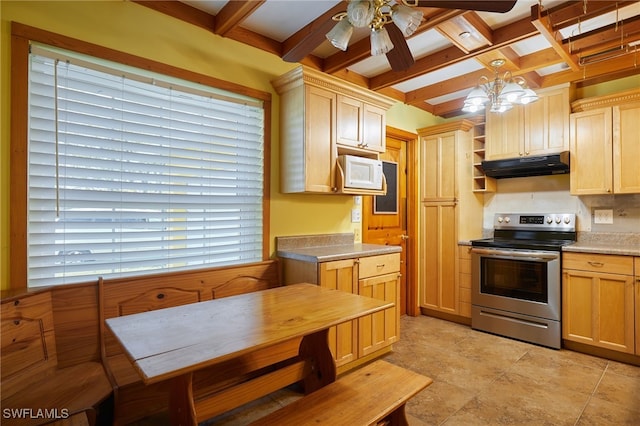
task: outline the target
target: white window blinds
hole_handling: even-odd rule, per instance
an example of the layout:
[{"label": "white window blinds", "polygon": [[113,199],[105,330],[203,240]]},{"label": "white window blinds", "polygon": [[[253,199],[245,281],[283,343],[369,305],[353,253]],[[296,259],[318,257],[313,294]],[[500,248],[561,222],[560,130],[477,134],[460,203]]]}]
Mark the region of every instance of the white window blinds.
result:
[{"label": "white window blinds", "polygon": [[108,277],[262,261],[263,226],[264,110],[259,101],[186,82],[180,82],[96,60],[39,48],[30,54],[29,94],[28,283],[29,287],[91,281],[100,276]]}]

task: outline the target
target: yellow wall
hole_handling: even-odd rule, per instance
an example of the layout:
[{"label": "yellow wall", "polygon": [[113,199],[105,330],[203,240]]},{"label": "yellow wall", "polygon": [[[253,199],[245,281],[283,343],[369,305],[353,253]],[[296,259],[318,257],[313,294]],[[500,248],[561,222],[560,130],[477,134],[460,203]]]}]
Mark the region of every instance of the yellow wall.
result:
[{"label": "yellow wall", "polygon": [[[1,104],[0,109],[0,244],[2,249],[0,257],[0,289],[8,288],[9,266],[9,136],[10,116],[9,112],[10,70],[9,56],[10,48],[10,22],[14,21],[183,68],[271,93],[273,97],[272,126],[271,229],[270,253],[274,252],[275,236],[343,232],[351,232],[361,224],[351,224],[350,214],[354,204],[351,196],[281,194],[278,189],[279,163],[278,135],[279,131],[279,100],[270,83],[272,79],[294,68],[297,64],[286,63],[276,56],[234,41],[220,37],[208,31],[188,24],[128,1],[75,1],[65,2],[9,1],[1,0],[0,5],[1,28],[0,33],[1,60],[0,73]],[[387,125],[410,131],[433,124],[437,121],[435,117],[418,109],[399,104],[391,109],[387,118]]]}]

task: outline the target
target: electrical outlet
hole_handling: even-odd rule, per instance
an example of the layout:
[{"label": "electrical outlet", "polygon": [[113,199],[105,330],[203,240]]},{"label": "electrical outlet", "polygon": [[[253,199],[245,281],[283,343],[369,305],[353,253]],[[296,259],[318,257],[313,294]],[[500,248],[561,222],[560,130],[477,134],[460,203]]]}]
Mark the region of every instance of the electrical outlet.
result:
[{"label": "electrical outlet", "polygon": [[361,236],[361,229],[358,227],[354,229],[354,241],[355,243],[359,243],[362,241]]},{"label": "electrical outlet", "polygon": [[613,210],[611,209],[594,209],[594,224],[613,224]]}]

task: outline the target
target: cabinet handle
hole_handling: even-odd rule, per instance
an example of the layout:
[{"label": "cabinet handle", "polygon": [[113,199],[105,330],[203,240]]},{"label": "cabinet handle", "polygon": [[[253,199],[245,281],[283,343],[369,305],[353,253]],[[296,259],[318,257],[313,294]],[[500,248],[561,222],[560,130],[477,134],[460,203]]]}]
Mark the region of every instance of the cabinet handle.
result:
[{"label": "cabinet handle", "polygon": [[377,264],[376,267],[379,268],[383,268],[385,266],[384,262],[383,264]]},{"label": "cabinet handle", "polygon": [[589,261],[588,262],[591,266],[598,267],[603,267],[604,265],[605,264],[601,262],[597,262]]}]

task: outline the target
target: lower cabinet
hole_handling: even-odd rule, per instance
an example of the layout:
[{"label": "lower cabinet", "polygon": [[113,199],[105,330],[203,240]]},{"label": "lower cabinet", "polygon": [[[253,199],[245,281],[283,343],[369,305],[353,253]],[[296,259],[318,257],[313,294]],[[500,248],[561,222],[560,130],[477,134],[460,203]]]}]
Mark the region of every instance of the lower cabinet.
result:
[{"label": "lower cabinet", "polygon": [[333,327],[329,332],[329,345],[340,373],[386,352],[399,338],[400,268],[400,253],[378,255],[325,262],[307,262],[283,258],[282,262],[284,267],[286,283],[301,282],[311,282],[326,288],[336,289],[382,300],[394,302],[394,307]]},{"label": "lower cabinet", "polygon": [[471,245],[458,245],[459,255],[459,315],[466,318],[471,318],[471,295],[472,289],[471,260]]},{"label": "lower cabinet", "polygon": [[640,302],[638,294],[638,285],[636,281],[634,297],[634,256],[605,255],[580,253],[563,253],[563,312],[562,317],[563,339],[631,354],[638,353],[635,318]]},{"label": "lower cabinet", "polygon": [[634,285],[635,289],[635,351],[636,355],[640,355],[640,257],[635,257],[634,260],[635,281]]}]

